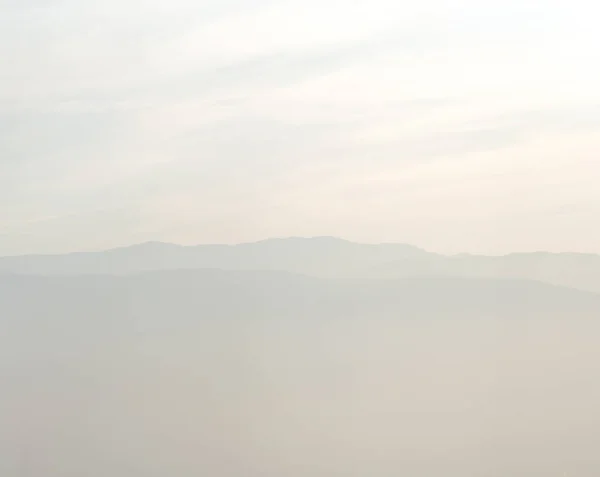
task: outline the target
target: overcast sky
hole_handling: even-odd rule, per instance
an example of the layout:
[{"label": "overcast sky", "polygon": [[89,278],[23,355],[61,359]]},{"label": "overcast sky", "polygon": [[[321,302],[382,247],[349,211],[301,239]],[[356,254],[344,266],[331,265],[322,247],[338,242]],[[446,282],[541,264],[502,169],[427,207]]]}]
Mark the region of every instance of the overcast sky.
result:
[{"label": "overcast sky", "polygon": [[579,251],[600,253],[600,45],[600,6],[592,0],[424,0],[417,2],[397,0],[0,0],[0,255],[99,249],[151,240],[191,243],[251,241],[268,237],[330,235],[366,242],[399,241],[442,252]]}]

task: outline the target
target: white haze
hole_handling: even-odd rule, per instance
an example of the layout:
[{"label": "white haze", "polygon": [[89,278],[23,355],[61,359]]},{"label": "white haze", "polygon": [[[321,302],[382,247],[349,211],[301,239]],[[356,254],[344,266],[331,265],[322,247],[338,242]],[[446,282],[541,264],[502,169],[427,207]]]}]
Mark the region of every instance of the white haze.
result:
[{"label": "white haze", "polygon": [[600,254],[600,28],[600,3],[585,0],[0,0],[0,477],[598,477],[600,473]]},{"label": "white haze", "polygon": [[563,470],[579,476],[595,476],[600,468],[597,452],[600,386],[597,377],[597,325],[532,323],[489,327],[470,319],[432,325],[378,323],[365,316],[356,323],[271,325],[257,330],[246,324],[243,331],[222,328],[129,341],[96,355],[61,361],[41,357],[9,372],[4,361],[1,426],[3,475],[57,477],[74,475],[105,476],[205,475],[222,476],[258,476],[395,475],[407,473],[422,476],[523,476],[562,475]]}]

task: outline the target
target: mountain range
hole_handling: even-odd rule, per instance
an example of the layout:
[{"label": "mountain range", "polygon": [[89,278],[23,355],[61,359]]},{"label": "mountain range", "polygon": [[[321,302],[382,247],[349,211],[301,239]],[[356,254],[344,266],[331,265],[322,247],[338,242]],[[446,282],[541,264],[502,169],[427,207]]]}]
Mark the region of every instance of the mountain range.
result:
[{"label": "mountain range", "polygon": [[556,285],[590,291],[600,292],[600,255],[571,253],[517,253],[501,256],[490,256],[463,254],[449,256],[428,252],[417,247],[404,244],[361,244],[330,237],[274,239],[236,245],[211,245],[183,246],[158,242],[151,242],[99,252],[52,255],[36,255],[0,257],[0,272],[49,275],[114,274],[119,275],[159,270],[200,269],[286,271],[319,277],[336,278],[401,278],[435,276],[473,278],[534,280]]}]

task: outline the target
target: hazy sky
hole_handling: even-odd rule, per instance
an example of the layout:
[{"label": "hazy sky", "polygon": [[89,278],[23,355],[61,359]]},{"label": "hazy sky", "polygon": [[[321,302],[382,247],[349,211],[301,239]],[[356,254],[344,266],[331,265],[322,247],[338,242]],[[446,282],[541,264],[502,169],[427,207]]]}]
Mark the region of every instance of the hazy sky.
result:
[{"label": "hazy sky", "polygon": [[356,240],[409,242],[435,251],[500,253],[513,250],[600,251],[600,90],[599,5],[591,0],[424,0],[417,2],[391,0],[0,0],[0,255],[104,248],[151,239],[187,243],[251,241],[271,236],[334,235]]}]

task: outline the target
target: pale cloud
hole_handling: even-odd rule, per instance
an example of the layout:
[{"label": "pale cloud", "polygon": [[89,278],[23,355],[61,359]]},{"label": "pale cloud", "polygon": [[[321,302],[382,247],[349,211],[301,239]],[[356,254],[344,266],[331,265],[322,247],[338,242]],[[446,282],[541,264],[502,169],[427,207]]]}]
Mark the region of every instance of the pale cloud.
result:
[{"label": "pale cloud", "polygon": [[420,2],[313,0],[56,1],[0,2],[0,53],[4,57],[0,81],[0,254],[61,251],[105,247],[152,239],[180,242],[232,242],[288,235],[340,235],[358,240],[411,242],[441,251],[507,251],[512,249],[597,250],[600,231],[583,232],[600,208],[600,198],[591,177],[600,176],[600,163],[593,155],[600,147],[600,60],[596,46],[600,40],[593,18],[600,8],[589,2],[434,0]]}]

